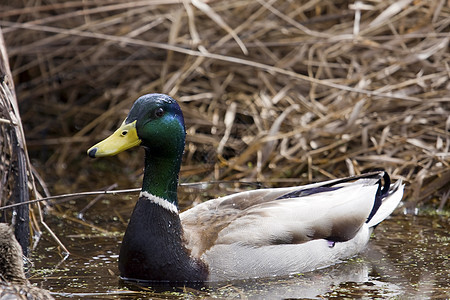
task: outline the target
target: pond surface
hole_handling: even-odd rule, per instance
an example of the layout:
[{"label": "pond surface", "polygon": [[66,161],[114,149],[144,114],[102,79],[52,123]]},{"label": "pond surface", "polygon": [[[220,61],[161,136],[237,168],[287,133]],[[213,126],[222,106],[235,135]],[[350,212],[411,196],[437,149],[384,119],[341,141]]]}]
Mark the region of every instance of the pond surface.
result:
[{"label": "pond surface", "polygon": [[[117,263],[121,240],[137,196],[106,196],[90,208],[84,215],[84,221],[78,219],[77,214],[92,198],[74,200],[55,206],[51,213],[46,216],[46,222],[60,238],[71,254],[63,261],[58,246],[45,231],[31,258],[33,265],[30,270],[31,282],[51,291],[56,299],[185,299],[215,298],[244,299],[297,299],[302,298],[321,299],[325,298],[380,299],[450,299],[450,224],[448,214],[439,215],[422,213],[417,216],[401,214],[401,208],[390,218],[381,223],[376,229],[366,251],[348,261],[316,271],[287,277],[219,283],[213,285],[200,287],[182,287],[158,286],[140,287],[121,281],[118,276]],[[190,203],[203,194],[187,189],[180,188],[182,203]]]}]

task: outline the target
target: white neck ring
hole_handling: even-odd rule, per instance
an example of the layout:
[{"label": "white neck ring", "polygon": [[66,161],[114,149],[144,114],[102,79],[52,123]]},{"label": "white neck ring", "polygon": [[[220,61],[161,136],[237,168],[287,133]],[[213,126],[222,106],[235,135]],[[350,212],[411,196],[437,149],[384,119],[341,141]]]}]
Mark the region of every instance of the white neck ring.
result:
[{"label": "white neck ring", "polygon": [[175,214],[178,214],[178,209],[176,205],[163,198],[153,195],[145,191],[141,191],[140,196],[141,197],[143,197],[152,202],[164,208],[165,209],[170,211]]}]

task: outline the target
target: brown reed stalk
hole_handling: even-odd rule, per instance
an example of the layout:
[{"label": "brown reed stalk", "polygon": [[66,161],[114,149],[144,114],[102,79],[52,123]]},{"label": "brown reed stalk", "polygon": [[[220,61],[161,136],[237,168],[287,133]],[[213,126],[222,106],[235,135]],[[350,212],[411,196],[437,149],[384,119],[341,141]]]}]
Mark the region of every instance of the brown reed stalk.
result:
[{"label": "brown reed stalk", "polygon": [[[0,25],[3,29],[9,53],[30,152],[53,194],[93,189],[120,181],[124,187],[139,186],[142,164],[139,151],[125,153],[111,161],[120,165],[112,169],[85,157],[85,149],[108,134],[122,121],[133,101],[143,93],[162,92],[178,98],[185,114],[188,136],[182,174],[182,181],[225,180],[261,181],[267,186],[308,182],[360,173],[371,169],[384,168],[396,179],[402,179],[407,183],[406,206],[430,205],[436,208],[448,206],[447,200],[450,187],[450,84],[450,56],[449,52],[450,8],[446,0],[402,1],[399,6],[395,1],[277,1],[273,0],[189,1],[130,1],[109,0],[89,2],[75,0],[61,3],[37,4],[30,9],[25,1],[16,1],[0,11]],[[121,174],[122,169],[127,169],[128,177]]]}]

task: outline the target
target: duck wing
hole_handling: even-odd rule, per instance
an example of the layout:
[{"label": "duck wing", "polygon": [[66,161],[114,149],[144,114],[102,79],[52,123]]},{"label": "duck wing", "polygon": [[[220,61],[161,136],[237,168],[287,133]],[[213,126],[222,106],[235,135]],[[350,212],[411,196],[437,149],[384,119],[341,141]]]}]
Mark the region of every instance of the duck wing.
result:
[{"label": "duck wing", "polygon": [[[302,186],[283,188],[276,188],[247,191],[204,202],[180,214],[183,227],[186,246],[194,257],[199,257],[206,251],[217,245],[228,245],[237,243],[244,246],[257,247],[285,244],[298,244],[317,239],[325,239],[335,242],[341,242],[350,240],[355,236],[374,210],[378,208],[382,197],[389,189],[389,181],[384,172],[374,172],[355,177],[351,177]],[[386,188],[382,188],[381,180],[384,176]]]}]

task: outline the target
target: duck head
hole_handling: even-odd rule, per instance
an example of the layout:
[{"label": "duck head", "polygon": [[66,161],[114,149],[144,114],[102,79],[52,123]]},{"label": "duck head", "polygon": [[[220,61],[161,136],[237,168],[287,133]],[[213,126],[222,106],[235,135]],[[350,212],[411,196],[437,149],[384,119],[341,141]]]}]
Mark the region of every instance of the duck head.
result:
[{"label": "duck head", "polygon": [[176,190],[178,182],[178,175],[180,168],[182,155],[184,150],[186,134],[183,115],[178,103],[172,97],[162,94],[148,94],[137,99],[133,105],[128,115],[120,127],[110,136],[87,150],[88,156],[95,157],[112,156],[130,148],[140,145],[144,147],[146,155],[143,185],[142,190],[171,202],[177,204]]},{"label": "duck head", "polygon": [[148,94],[137,99],[133,105],[128,115],[120,127],[109,137],[90,148],[87,152],[90,157],[97,157],[112,156],[133,147],[140,145],[149,150],[152,155],[161,156],[170,155],[184,150],[185,138],[185,128],[183,115],[179,106],[175,100],[169,96],[162,94]]}]

